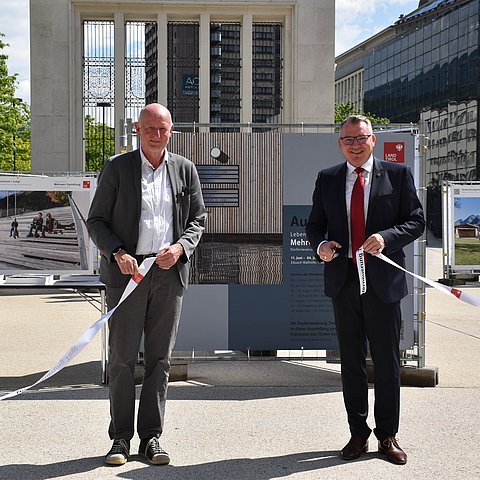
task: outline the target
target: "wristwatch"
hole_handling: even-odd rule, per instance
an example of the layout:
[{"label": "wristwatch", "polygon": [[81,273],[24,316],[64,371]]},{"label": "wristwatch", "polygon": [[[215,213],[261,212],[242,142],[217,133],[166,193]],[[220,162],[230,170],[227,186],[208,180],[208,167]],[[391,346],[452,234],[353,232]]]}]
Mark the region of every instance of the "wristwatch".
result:
[{"label": "wristwatch", "polygon": [[121,251],[125,249],[124,248],[123,246],[120,246],[116,248],[112,251],[112,255],[115,259],[115,255]]}]

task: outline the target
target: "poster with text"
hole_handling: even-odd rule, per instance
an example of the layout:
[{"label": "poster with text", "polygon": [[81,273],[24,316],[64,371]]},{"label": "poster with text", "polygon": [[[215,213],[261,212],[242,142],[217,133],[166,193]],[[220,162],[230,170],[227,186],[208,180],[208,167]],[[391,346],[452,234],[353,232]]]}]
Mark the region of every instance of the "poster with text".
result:
[{"label": "poster with text", "polygon": [[43,273],[47,274],[92,273],[92,245],[89,239],[85,223],[94,189],[95,177],[81,176],[45,176],[23,175],[0,175],[0,273],[6,275]]}]

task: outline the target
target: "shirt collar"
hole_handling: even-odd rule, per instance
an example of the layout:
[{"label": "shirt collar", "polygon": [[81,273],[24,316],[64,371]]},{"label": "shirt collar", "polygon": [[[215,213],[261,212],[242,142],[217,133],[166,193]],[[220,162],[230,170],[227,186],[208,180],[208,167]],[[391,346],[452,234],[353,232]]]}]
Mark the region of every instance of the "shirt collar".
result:
[{"label": "shirt collar", "polygon": [[[139,148],[141,160],[143,165],[148,167],[151,169],[153,168],[152,164],[149,161],[143,152],[141,148],[140,149]],[[168,163],[169,158],[169,154],[167,150],[168,149],[165,149],[164,156],[164,158],[160,166],[160,167],[163,165]]]},{"label": "shirt collar", "polygon": [[[373,156],[372,154],[369,158],[361,167],[362,168],[370,174],[372,172],[374,160],[373,161]],[[347,161],[347,175],[348,175],[352,174],[355,170],[356,168]]]}]

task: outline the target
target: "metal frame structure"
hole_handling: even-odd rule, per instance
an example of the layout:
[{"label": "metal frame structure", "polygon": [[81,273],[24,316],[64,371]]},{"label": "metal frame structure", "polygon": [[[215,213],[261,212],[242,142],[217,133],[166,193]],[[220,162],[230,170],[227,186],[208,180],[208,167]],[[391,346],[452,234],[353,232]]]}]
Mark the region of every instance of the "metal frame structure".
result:
[{"label": "metal frame structure", "polygon": [[455,236],[451,230],[455,222],[455,218],[452,218],[455,189],[461,187],[469,186],[473,187],[477,187],[480,192],[480,181],[444,181],[442,187],[442,232],[443,242],[442,247],[443,273],[444,279],[450,280],[454,280],[460,276],[470,275],[477,276],[480,274],[480,265],[467,265],[463,266],[456,264],[454,260]]}]

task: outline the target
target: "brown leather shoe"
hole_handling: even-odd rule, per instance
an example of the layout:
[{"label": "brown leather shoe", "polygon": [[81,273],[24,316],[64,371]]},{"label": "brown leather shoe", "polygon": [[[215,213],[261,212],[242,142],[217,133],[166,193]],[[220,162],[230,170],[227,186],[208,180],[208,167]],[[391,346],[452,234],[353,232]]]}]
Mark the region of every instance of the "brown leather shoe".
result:
[{"label": "brown leather shoe", "polygon": [[368,452],[368,437],[360,437],[352,436],[347,444],[341,451],[341,457],[345,460],[353,460],[358,458],[364,453]]},{"label": "brown leather shoe", "polygon": [[387,460],[393,463],[398,465],[402,465],[407,463],[407,456],[401,448],[398,443],[396,437],[388,437],[378,442],[378,452],[386,455]]}]

